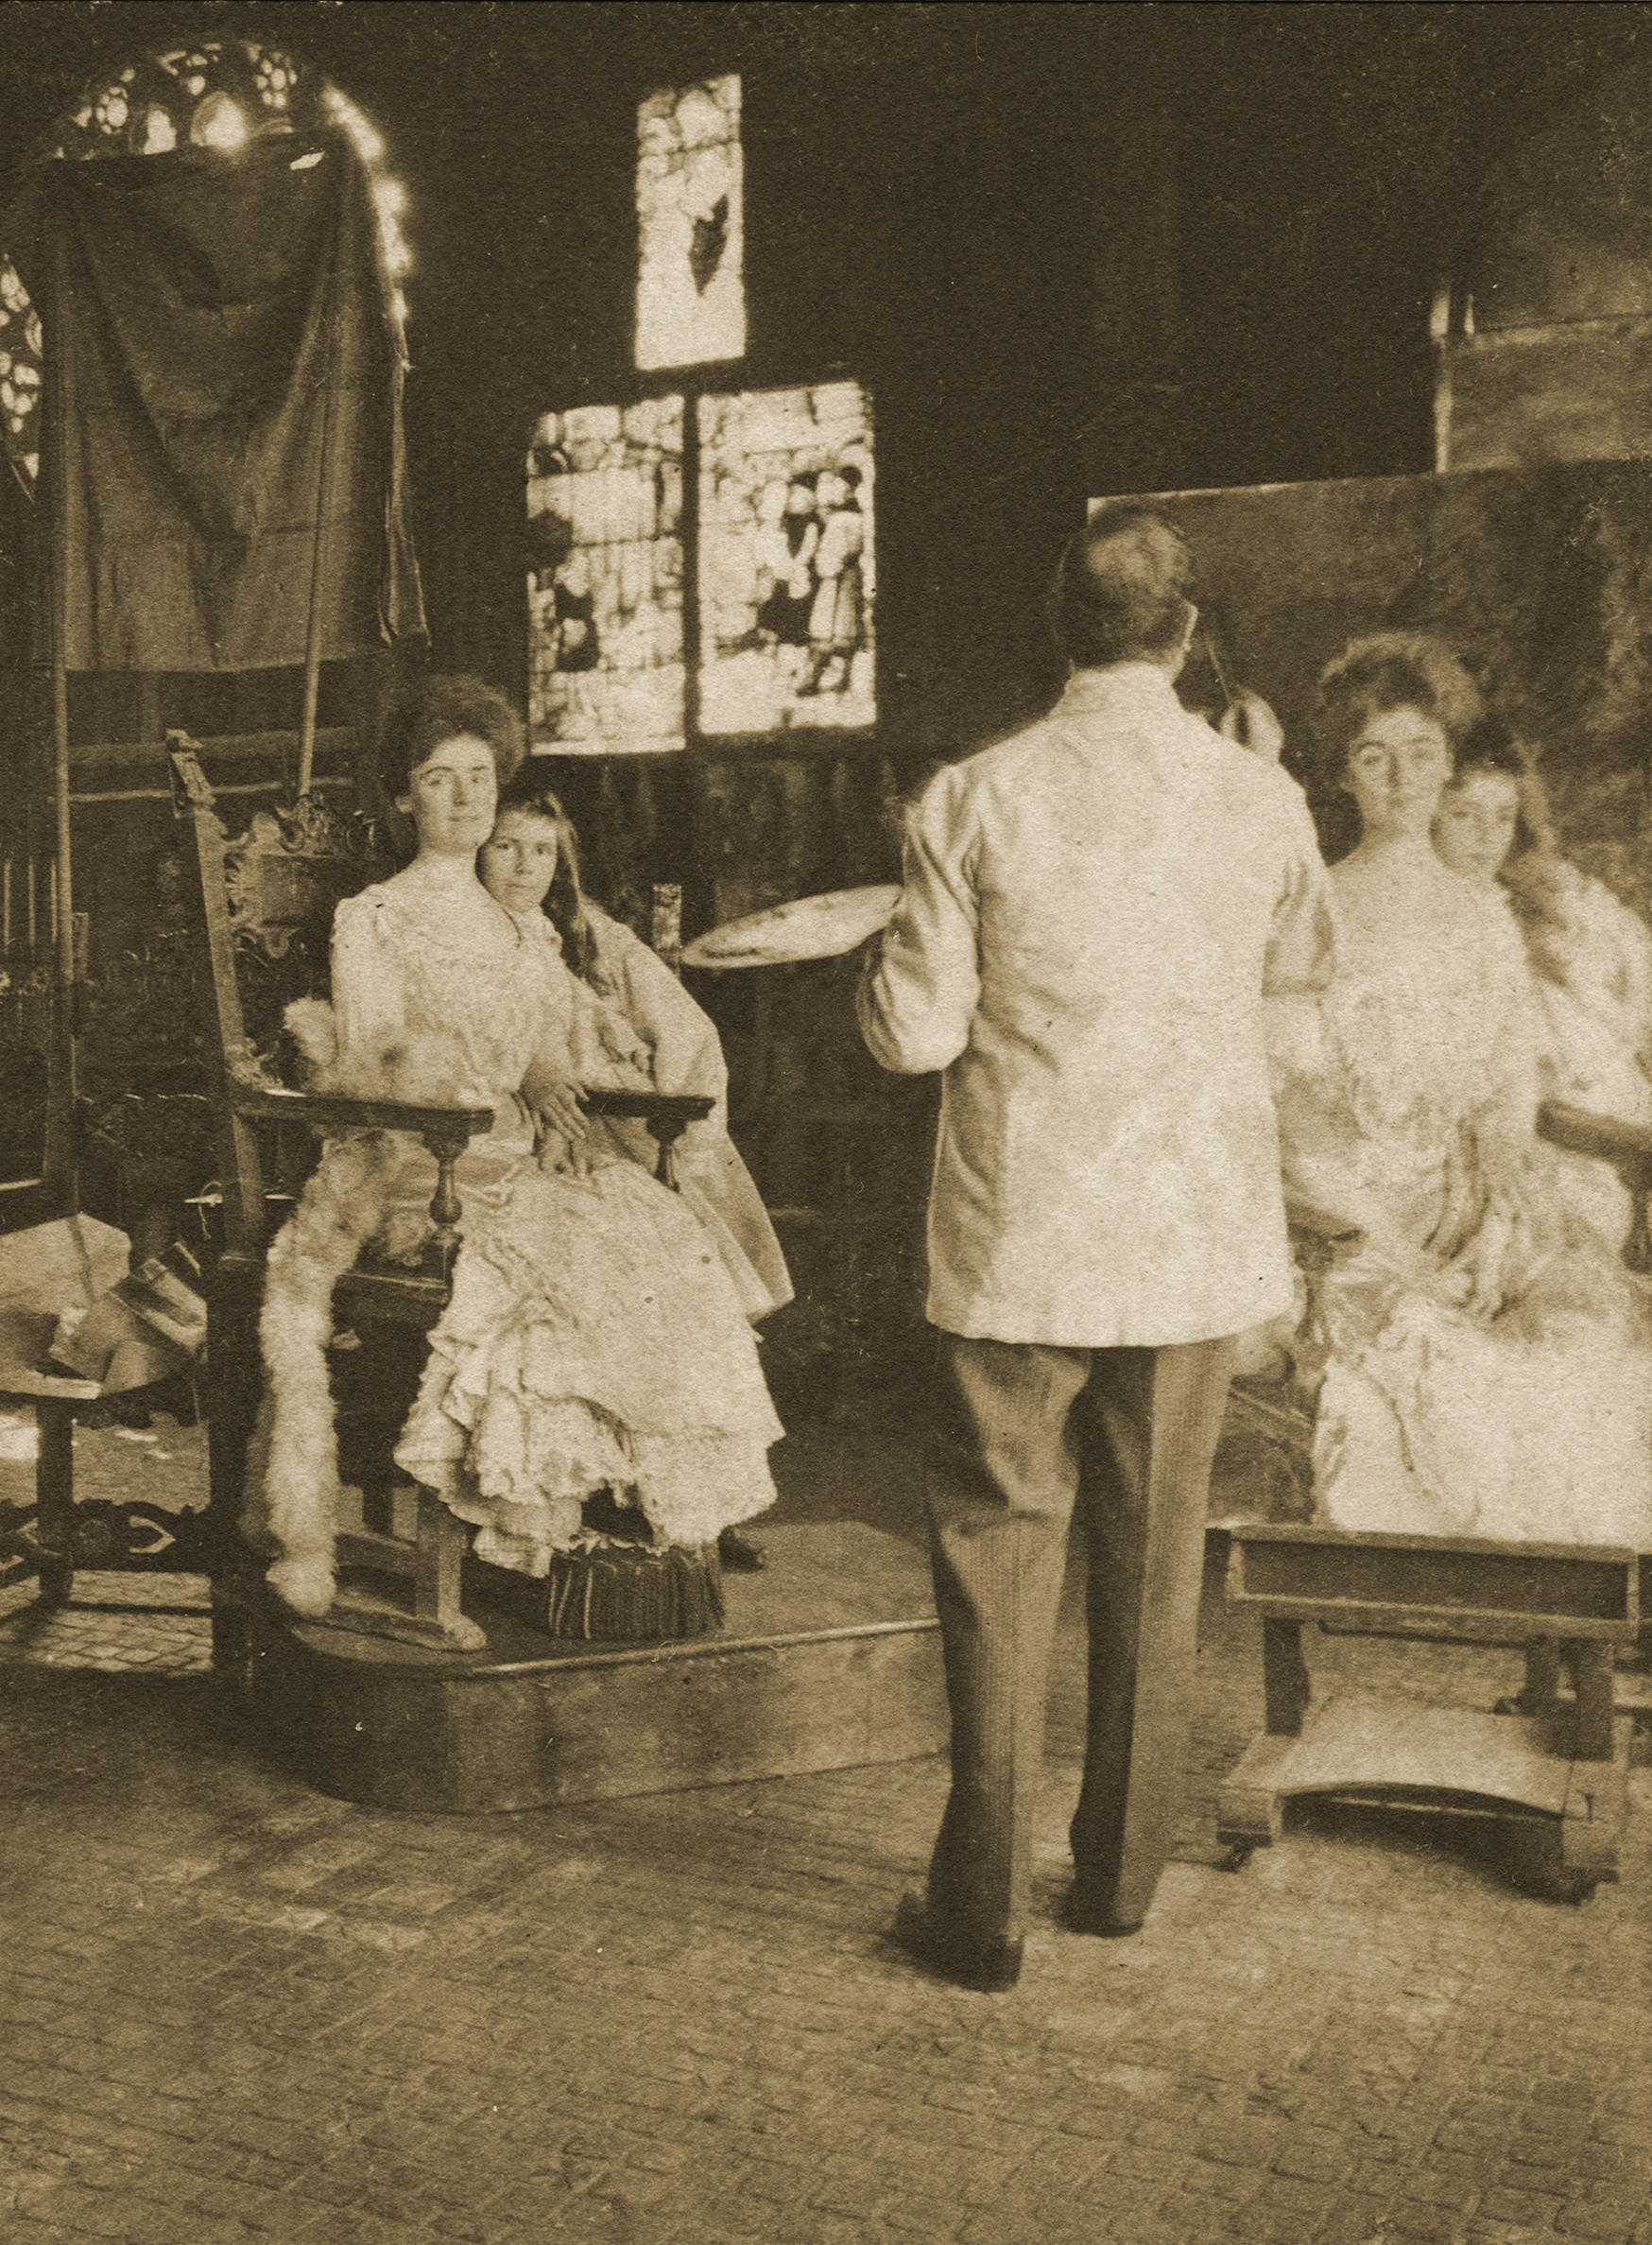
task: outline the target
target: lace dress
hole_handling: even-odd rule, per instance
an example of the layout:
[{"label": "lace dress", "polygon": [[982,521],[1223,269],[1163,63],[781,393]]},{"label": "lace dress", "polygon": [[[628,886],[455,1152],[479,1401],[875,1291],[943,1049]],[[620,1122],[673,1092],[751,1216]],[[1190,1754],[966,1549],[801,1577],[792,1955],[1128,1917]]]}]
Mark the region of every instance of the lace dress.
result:
[{"label": "lace dress", "polygon": [[[1367,1240],[1325,1280],[1321,1305],[1332,1352],[1318,1403],[1313,1462],[1316,1512],[1346,1528],[1652,1546],[1652,1358],[1640,1298],[1605,1245],[1570,1222],[1559,1166],[1533,1129],[1545,1029],[1520,938],[1503,899],[1465,889],[1454,940],[1400,924],[1344,889],[1336,981],[1320,999],[1278,1004],[1274,1053],[1288,1184],[1303,1198],[1372,1212]],[[1522,1149],[1525,1168],[1516,1190],[1492,1193],[1484,1156],[1493,1139]]]},{"label": "lace dress", "polygon": [[[1545,1096],[1611,1117],[1652,1127],[1652,1080],[1645,1064],[1652,1050],[1652,931],[1601,882],[1562,860],[1542,915],[1527,918],[1526,935],[1542,1022],[1541,1084]],[[1628,1192],[1608,1164],[1564,1153],[1557,1160],[1568,1216],[1609,1255],[1620,1252],[1632,1218]]]},{"label": "lace dress", "polygon": [[[782,1431],[765,1386],[749,1324],[719,1253],[687,1206],[649,1172],[651,1142],[637,1125],[592,1123],[593,1174],[577,1178],[541,1167],[519,1088],[536,1059],[589,1085],[647,1088],[647,1056],[626,1022],[566,969],[556,932],[542,915],[518,923],[519,942],[508,956],[484,958],[452,941],[417,897],[389,883],[339,906],[333,934],[336,1058],[323,1075],[328,1088],[404,1099],[491,1106],[495,1124],[458,1162],[463,1237],[450,1304],[431,1336],[431,1355],[395,1456],[399,1467],[476,1527],[479,1557],[542,1578],[554,1552],[582,1546],[581,1501],[603,1487],[645,1515],[655,1546],[701,1546],[774,1501],[766,1451]],[[396,1133],[333,1143],[282,1253],[271,1253],[274,1300],[286,1263],[302,1264],[307,1237],[324,1260],[327,1222],[376,1238],[392,1255],[413,1253],[425,1232],[436,1165],[421,1144]],[[265,1337],[277,1391],[276,1467],[281,1467],[281,1321],[266,1314]]]}]

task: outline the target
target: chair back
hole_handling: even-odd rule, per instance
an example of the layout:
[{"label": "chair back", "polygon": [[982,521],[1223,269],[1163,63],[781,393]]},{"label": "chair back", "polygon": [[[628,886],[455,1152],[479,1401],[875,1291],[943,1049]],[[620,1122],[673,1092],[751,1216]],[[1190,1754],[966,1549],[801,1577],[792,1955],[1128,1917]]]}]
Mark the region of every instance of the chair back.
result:
[{"label": "chair back", "polygon": [[168,735],[177,805],[191,833],[189,900],[216,1029],[207,1062],[215,1106],[227,1254],[260,1257],[271,1228],[265,1166],[256,1131],[233,1111],[230,1087],[290,1088],[292,1053],[283,1021],[288,1004],[329,995],[332,923],[336,906],[392,871],[368,818],[340,815],[316,795],[253,813],[245,832],[232,839],[218,813],[194,743],[176,734]]}]

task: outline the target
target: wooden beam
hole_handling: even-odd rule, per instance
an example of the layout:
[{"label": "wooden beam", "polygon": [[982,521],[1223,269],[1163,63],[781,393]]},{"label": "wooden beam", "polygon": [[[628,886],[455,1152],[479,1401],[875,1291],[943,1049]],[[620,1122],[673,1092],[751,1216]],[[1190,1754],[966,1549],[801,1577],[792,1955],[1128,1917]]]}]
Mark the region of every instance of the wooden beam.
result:
[{"label": "wooden beam", "polygon": [[[286,729],[211,737],[194,742],[196,751],[216,762],[228,764],[271,761],[279,770],[283,757],[295,758],[301,739],[298,730]],[[128,741],[77,744],[70,751],[71,766],[77,768],[129,768],[166,769],[165,741]],[[321,729],[315,737],[318,755],[347,757],[353,752],[356,737],[353,727]]]}]

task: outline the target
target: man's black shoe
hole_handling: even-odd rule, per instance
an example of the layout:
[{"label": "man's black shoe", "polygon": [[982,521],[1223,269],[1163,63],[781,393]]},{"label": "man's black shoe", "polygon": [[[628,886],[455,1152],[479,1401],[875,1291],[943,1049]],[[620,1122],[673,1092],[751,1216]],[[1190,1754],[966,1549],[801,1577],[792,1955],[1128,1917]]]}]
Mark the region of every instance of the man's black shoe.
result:
[{"label": "man's black shoe", "polygon": [[1087,1898],[1081,1889],[1075,1887],[1066,1895],[1060,1909],[1060,1921],[1069,1930],[1100,1938],[1121,1938],[1140,1933],[1144,1923],[1144,1919],[1122,1921],[1095,1902]]},{"label": "man's black shoe", "polygon": [[891,1938],[913,1959],[939,1976],[976,1993],[1004,1993],[1013,1988],[1021,1976],[1024,1942],[969,1936],[931,1916],[920,1897],[908,1893],[899,1905]]}]

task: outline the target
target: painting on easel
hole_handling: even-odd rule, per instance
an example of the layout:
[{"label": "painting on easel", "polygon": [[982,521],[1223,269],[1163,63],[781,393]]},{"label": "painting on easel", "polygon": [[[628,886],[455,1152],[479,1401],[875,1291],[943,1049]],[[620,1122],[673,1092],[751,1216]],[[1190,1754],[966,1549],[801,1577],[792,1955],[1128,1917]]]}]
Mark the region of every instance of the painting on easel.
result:
[{"label": "painting on easel", "polygon": [[[1310,1267],[1301,1319],[1251,1350],[1236,1387],[1212,1501],[1217,1518],[1327,1521],[1338,1527],[1637,1545],[1652,1434],[1639,1425],[1646,1368],[1644,1183],[1626,1141],[1612,1154],[1601,1134],[1652,1126],[1652,915],[1647,748],[1652,730],[1647,595],[1652,586],[1652,464],[1619,462],[1172,494],[1151,501],[1176,523],[1195,552],[1202,629],[1178,686],[1185,704],[1214,719],[1246,691],[1272,705],[1334,868],[1360,844],[1368,806],[1318,682],[1351,644],[1376,634],[1426,634],[1480,714],[1446,728],[1451,753],[1421,827],[1423,856],[1475,877],[1462,852],[1474,819],[1502,818],[1501,839],[1481,872],[1510,955],[1507,982],[1533,1030],[1536,1090],[1511,1088],[1506,1112],[1521,1114],[1531,1183],[1503,1197],[1474,1146],[1495,1130],[1489,1094],[1515,1028],[1468,1061],[1504,986],[1468,994],[1465,959],[1428,946],[1410,903],[1381,919],[1366,887],[1342,884],[1343,959],[1337,976],[1371,983],[1359,1023],[1340,999],[1326,1010],[1365,1171],[1402,1148],[1416,1205],[1439,1183],[1454,1231],[1416,1230],[1416,1269],[1383,1290]],[[1367,1437],[1395,1451],[1366,1492],[1430,1489],[1431,1512],[1349,1513],[1351,1464]],[[1288,1188],[1300,1198],[1285,1072],[1279,1084]],[[1594,1117],[1599,1144],[1554,1134],[1559,1108]],[[1551,1146],[1532,1144],[1530,1119],[1540,1096]],[[1601,1445],[1615,1425],[1626,1448],[1615,1465]],[[1463,1148],[1454,1200],[1448,1139]]]},{"label": "painting on easel", "polygon": [[[1652,746],[1652,462],[1632,460],[1161,494],[1142,503],[1162,508],[1187,537],[1196,557],[1201,615],[1211,634],[1184,672],[1179,690],[1187,705],[1219,712],[1229,688],[1248,687],[1270,701],[1286,730],[1285,763],[1299,773],[1320,670],[1351,638],[1389,628],[1430,631],[1454,647],[1542,771],[1563,851],[1646,916],[1652,916],[1652,854],[1647,851],[1648,758]],[[1338,803],[1314,796],[1327,859],[1338,856],[1353,838]]]}]

